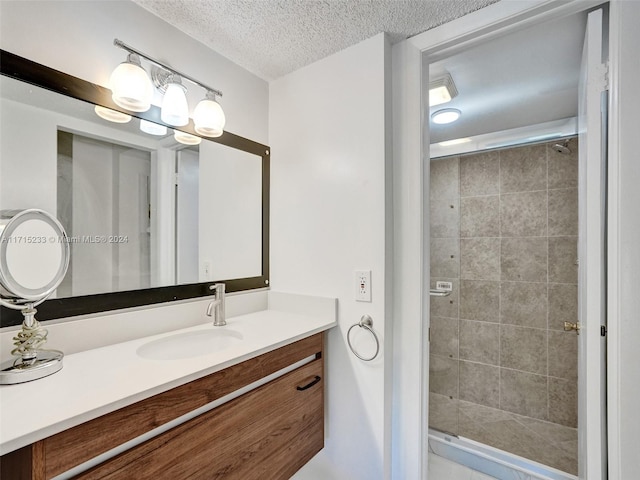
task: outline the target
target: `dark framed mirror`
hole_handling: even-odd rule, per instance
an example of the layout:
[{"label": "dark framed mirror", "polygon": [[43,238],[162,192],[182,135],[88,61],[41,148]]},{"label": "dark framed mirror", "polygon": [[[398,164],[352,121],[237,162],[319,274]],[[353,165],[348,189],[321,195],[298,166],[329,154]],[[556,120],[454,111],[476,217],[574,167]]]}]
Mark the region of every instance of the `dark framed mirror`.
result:
[{"label": "dark framed mirror", "polygon": [[[0,212],[40,207],[58,218],[66,230],[72,252],[68,274],[53,296],[38,307],[38,319],[42,321],[208,296],[214,283],[225,283],[227,293],[268,287],[269,283],[269,147],[226,131],[218,138],[203,138],[198,147],[177,143],[171,129],[197,136],[191,119],[187,126],[176,129],[160,121],[160,108],[153,105],[149,111],[135,114],[121,109],[111,99],[111,90],[4,51],[0,51],[0,100],[2,104]],[[133,116],[125,125],[109,122],[95,114],[96,105]],[[20,313],[1,307],[0,327],[18,325],[23,321]],[[168,128],[168,133],[153,136],[141,130],[141,122]]]}]

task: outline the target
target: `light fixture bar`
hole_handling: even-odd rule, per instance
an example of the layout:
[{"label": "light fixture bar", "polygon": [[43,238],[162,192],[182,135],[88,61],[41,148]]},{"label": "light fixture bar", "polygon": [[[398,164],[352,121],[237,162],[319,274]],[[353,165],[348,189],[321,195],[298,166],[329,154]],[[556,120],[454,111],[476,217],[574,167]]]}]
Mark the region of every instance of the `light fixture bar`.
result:
[{"label": "light fixture bar", "polygon": [[206,90],[211,92],[218,96],[222,97],[223,95],[221,91],[208,86],[177,70],[168,66],[144,53],[128,45],[116,38],[114,41],[115,46],[144,58],[152,63],[184,78]]}]

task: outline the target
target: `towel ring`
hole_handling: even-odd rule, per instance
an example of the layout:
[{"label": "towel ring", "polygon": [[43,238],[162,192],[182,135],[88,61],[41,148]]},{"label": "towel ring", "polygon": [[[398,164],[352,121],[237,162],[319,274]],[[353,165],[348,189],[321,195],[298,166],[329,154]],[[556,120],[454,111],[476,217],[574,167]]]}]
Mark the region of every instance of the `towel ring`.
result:
[{"label": "towel ring", "polygon": [[[372,329],[373,321],[370,316],[365,314],[361,318],[360,322],[352,325],[348,330],[347,335],[347,342],[350,349],[355,356],[364,361],[370,361],[376,358],[379,352],[380,346],[378,338],[376,334]],[[358,327],[363,328],[367,330],[372,334],[374,339],[376,343],[376,350],[372,357],[367,358],[360,355],[353,347],[350,340],[350,335],[351,331],[354,327]]]}]

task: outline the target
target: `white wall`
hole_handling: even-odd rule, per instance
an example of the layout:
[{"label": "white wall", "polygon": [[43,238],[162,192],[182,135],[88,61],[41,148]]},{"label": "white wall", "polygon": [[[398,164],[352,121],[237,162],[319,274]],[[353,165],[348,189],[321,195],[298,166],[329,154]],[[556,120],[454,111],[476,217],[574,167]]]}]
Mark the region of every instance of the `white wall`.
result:
[{"label": "white wall", "polygon": [[[386,172],[390,159],[385,131],[387,74],[390,60],[386,38],[381,34],[270,83],[271,206],[271,286],[279,291],[339,298],[339,326],[329,332],[326,357],[327,395],[326,412],[328,420],[324,450],[313,460],[324,468],[321,473],[300,478],[377,479],[388,477],[389,396],[389,369],[384,367],[391,359],[391,336],[384,335],[392,323],[387,315],[390,271],[385,263],[391,246],[385,237],[392,229],[385,214],[391,193],[385,186],[390,177]],[[380,357],[371,362],[363,362],[349,352],[345,338],[348,328],[359,321],[363,314],[370,314],[382,345]],[[372,272],[372,303],[355,302],[354,271],[369,268]]]}]

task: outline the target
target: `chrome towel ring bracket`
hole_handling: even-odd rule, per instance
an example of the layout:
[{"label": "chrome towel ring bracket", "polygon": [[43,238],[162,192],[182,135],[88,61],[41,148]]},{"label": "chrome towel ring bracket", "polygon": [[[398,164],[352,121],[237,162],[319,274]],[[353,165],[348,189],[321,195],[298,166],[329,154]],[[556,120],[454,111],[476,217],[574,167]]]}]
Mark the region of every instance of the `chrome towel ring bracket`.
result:
[{"label": "chrome towel ring bracket", "polygon": [[[372,328],[373,322],[372,318],[366,314],[361,317],[360,322],[352,325],[347,332],[347,342],[350,349],[355,356],[364,361],[370,361],[376,358],[379,352],[380,346],[378,338],[376,334]],[[364,357],[357,352],[354,348],[351,342],[350,337],[352,329],[356,327],[360,327],[370,332],[373,337],[375,341],[376,346],[375,353],[370,357]]]}]

